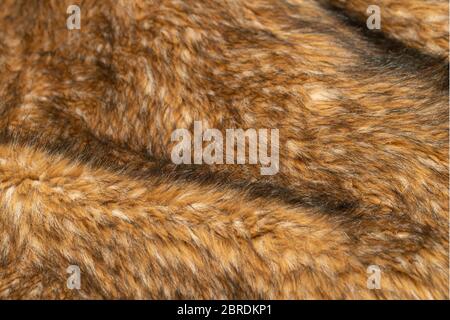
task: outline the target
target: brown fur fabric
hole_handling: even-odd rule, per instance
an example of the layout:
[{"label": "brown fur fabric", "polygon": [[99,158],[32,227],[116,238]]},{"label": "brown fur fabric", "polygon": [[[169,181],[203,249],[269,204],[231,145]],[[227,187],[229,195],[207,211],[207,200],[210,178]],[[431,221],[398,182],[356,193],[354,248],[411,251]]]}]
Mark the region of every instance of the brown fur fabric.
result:
[{"label": "brown fur fabric", "polygon": [[[381,7],[381,32],[365,28],[365,11],[369,1],[257,0],[89,0],[81,1],[39,0],[1,0],[0,34],[0,299],[120,298],[355,299],[444,299],[449,294],[448,201],[449,178],[448,31],[448,1],[373,1]],[[256,165],[174,165],[171,161],[171,133],[178,128],[191,128],[196,120],[211,128],[278,128],[280,132],[280,172],[274,176],[261,176]],[[66,29],[67,8],[72,3],[81,7],[81,30]],[[81,290],[67,288],[67,266],[78,265],[81,271]],[[381,271],[381,289],[367,288],[367,267],[378,264]]]}]

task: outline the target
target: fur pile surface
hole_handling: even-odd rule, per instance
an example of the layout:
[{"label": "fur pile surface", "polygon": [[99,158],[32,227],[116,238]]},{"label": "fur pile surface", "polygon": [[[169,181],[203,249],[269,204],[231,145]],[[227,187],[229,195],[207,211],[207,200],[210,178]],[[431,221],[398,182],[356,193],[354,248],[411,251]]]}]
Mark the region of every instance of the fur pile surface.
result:
[{"label": "fur pile surface", "polygon": [[[444,0],[422,1],[366,0],[204,0],[0,0],[0,299],[102,299],[106,298],[167,299],[443,299],[449,296],[449,232],[448,201],[449,179],[448,2]],[[195,120],[224,132],[229,128],[277,128],[280,132],[280,172],[274,176],[261,176],[256,165],[173,165],[170,156],[172,148],[171,134],[176,128],[192,128]],[[381,8],[381,31],[366,29],[366,7],[376,3]],[[81,7],[81,30],[66,29],[67,7],[73,3]],[[381,268],[381,289],[367,288],[367,268],[373,264]],[[81,271],[81,289],[67,288],[67,266],[78,265]]]}]

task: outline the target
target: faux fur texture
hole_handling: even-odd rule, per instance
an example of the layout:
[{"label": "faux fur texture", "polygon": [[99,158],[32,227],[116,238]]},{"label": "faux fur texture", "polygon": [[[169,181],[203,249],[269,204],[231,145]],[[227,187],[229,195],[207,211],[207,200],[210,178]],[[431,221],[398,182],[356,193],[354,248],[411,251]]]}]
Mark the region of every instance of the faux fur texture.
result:
[{"label": "faux fur texture", "polygon": [[[0,298],[53,298],[155,298],[370,299],[449,298],[448,147],[448,1],[374,1],[381,9],[381,31],[369,31],[365,25],[367,1],[259,0],[84,0],[0,0]],[[173,165],[170,159],[172,131],[178,128],[192,128],[194,120],[224,132],[229,128],[276,128],[280,130],[280,173],[262,177],[256,165]],[[81,30],[66,29],[67,8],[72,3],[81,7]],[[68,265],[81,267],[81,290],[71,290],[66,286]],[[381,290],[367,288],[368,267],[375,264],[381,268]]]}]

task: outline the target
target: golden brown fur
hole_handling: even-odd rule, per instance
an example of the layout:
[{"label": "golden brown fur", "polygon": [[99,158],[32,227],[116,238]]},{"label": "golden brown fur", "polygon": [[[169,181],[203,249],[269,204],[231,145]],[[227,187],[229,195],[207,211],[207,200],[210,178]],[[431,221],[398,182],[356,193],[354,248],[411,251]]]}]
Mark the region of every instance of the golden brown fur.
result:
[{"label": "golden brown fur", "polygon": [[[448,298],[448,3],[438,0],[438,6],[424,7],[417,1],[377,1],[382,9],[382,33],[364,30],[364,20],[348,20],[365,14],[365,1],[350,1],[336,10],[335,1],[289,0],[224,1],[126,0],[78,1],[82,11],[81,30],[66,30],[68,0],[1,0],[0,25],[0,298],[294,298],[338,299],[343,298]],[[250,165],[176,166],[170,162],[171,134],[176,128],[190,128],[197,119],[212,128],[280,128],[280,172],[273,176],[260,176],[258,167]],[[382,289],[370,291],[366,286],[368,265],[379,265],[382,270]],[[80,265],[82,290],[70,290],[66,287],[67,265]],[[401,6],[411,14],[413,35],[405,36],[393,8]],[[433,26],[423,19],[430,11],[440,17]]]}]

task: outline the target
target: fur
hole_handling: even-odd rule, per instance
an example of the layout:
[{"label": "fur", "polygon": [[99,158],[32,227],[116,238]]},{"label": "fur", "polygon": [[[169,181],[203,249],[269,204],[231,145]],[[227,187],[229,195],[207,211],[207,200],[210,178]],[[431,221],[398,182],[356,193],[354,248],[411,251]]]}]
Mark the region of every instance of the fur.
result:
[{"label": "fur", "polygon": [[[0,28],[0,297],[6,299],[43,299],[144,298],[175,299],[445,299],[449,294],[448,145],[448,1],[434,1],[437,5],[424,6],[420,0],[376,1],[382,10],[382,31],[365,30],[365,1],[246,0],[100,0],[71,1],[49,0],[1,0]],[[170,162],[171,134],[177,128],[192,128],[194,120],[223,131],[228,128],[278,128],[280,132],[280,172],[273,176],[260,176],[258,165],[175,165]],[[71,3],[81,6],[81,30],[66,30],[67,8]],[[69,290],[66,285],[68,265],[78,265],[81,270],[81,290]],[[382,271],[381,289],[371,290],[366,286],[369,265],[379,265]]]}]

